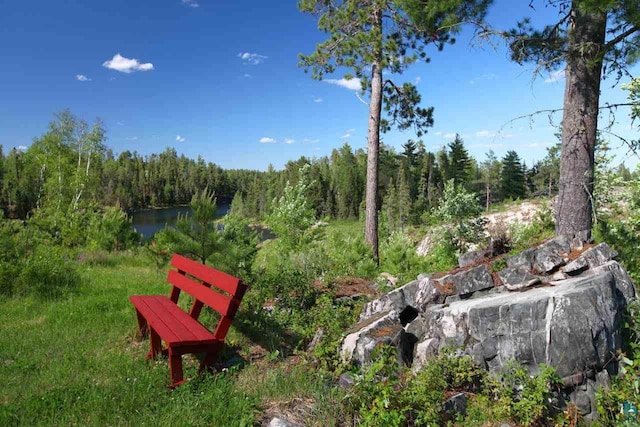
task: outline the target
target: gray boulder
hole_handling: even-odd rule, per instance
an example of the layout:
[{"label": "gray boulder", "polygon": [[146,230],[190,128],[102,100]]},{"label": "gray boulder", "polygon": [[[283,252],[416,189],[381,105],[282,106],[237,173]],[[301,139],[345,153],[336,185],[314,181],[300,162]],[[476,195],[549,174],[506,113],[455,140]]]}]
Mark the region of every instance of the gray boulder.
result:
[{"label": "gray boulder", "polygon": [[415,298],[419,291],[419,286],[425,282],[425,280],[421,281],[413,281],[388,293],[377,299],[369,302],[364,306],[360,316],[360,321],[368,319],[378,314],[394,310],[400,313],[406,306],[415,306]]},{"label": "gray boulder", "polygon": [[487,254],[487,250],[477,250],[473,251],[470,251],[463,254],[458,257],[458,261],[459,267],[464,268],[472,265],[476,263],[485,258]]},{"label": "gray boulder", "polygon": [[371,362],[371,355],[376,346],[382,344],[392,344],[393,339],[403,327],[400,322],[398,311],[391,311],[386,313],[381,313],[364,321],[362,321],[353,327],[343,341],[340,353],[343,360],[347,361],[351,360],[361,365],[365,365]]},{"label": "gray boulder", "polygon": [[[490,370],[499,370],[513,358],[534,374],[541,363],[556,367],[559,376],[564,377],[590,367],[602,368],[620,347],[620,330],[623,308],[627,301],[616,285],[616,279],[613,272],[607,271],[599,274],[568,280],[562,286],[537,288],[519,293],[495,294],[485,298],[465,300],[453,303],[447,307],[430,308],[425,315],[428,325],[419,344],[427,340],[437,339],[439,349],[446,345],[454,345],[462,348]],[[416,354],[415,358],[420,359],[424,355]]]},{"label": "gray boulder", "polygon": [[493,279],[489,271],[485,265],[481,265],[471,269],[437,279],[437,282],[446,288],[452,284],[455,286],[455,294],[463,296],[473,293],[473,292],[494,287]]},{"label": "gray boulder", "polygon": [[592,269],[600,266],[614,259],[618,256],[617,252],[611,248],[605,243],[601,243],[587,250],[574,260],[565,266],[562,270],[569,275],[574,275],[579,273],[588,268]]},{"label": "gray boulder", "polygon": [[415,298],[415,305],[414,307],[420,311],[424,311],[429,306],[435,304],[442,304],[447,296],[447,294],[443,292],[443,288],[438,281],[432,280],[429,276],[420,281]]},{"label": "gray boulder", "polygon": [[506,288],[510,290],[518,290],[530,287],[540,282],[539,278],[531,274],[527,268],[523,266],[516,267],[509,267],[497,273]]}]

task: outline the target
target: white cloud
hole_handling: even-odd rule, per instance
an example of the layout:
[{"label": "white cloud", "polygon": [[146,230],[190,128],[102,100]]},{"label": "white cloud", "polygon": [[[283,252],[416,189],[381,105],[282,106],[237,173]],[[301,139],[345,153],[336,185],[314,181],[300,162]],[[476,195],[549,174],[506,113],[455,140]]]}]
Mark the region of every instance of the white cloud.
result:
[{"label": "white cloud", "polygon": [[551,145],[551,143],[547,142],[538,142],[534,143],[531,143],[526,145],[526,147],[531,148],[543,148],[547,147]]},{"label": "white cloud", "polygon": [[492,131],[486,130],[481,130],[475,133],[476,137],[492,137],[496,135],[496,133]]},{"label": "white cloud", "polygon": [[20,151],[26,151],[28,147],[27,147],[23,145],[20,145],[16,148]]},{"label": "white cloud", "polygon": [[440,136],[444,134],[443,133],[442,131],[439,131],[435,132],[435,136],[436,135]]},{"label": "white cloud", "polygon": [[126,139],[130,141],[134,141],[138,140],[138,137],[137,136],[132,136],[134,137],[129,137]]},{"label": "white cloud", "polygon": [[548,78],[543,81],[546,83],[554,83],[559,81],[565,78],[565,70],[560,70],[552,72]]},{"label": "white cloud", "polygon": [[469,145],[469,148],[492,148],[490,149],[497,148],[503,148],[505,145],[501,143],[486,143],[482,144],[473,144]]},{"label": "white cloud", "polygon": [[275,143],[276,141],[275,139],[268,137],[263,137],[258,141],[261,143]]},{"label": "white cloud", "polygon": [[124,57],[117,53],[112,59],[104,62],[103,65],[104,67],[125,73],[130,73],[136,71],[149,71],[154,69],[153,63],[141,63],[136,59],[131,59]]},{"label": "white cloud", "polygon": [[457,133],[447,133],[443,135],[443,137],[448,139],[449,138],[455,138],[456,134]]},{"label": "white cloud", "polygon": [[305,143],[309,143],[314,144],[319,142],[319,139],[314,139],[307,138],[303,139],[304,144]]},{"label": "white cloud", "polygon": [[199,7],[199,3],[197,1],[193,0],[181,0],[181,3],[186,6],[193,8],[197,8]]},{"label": "white cloud", "polygon": [[256,53],[242,52],[237,55],[245,64],[256,65],[261,64],[263,61],[269,57],[262,55]]},{"label": "white cloud", "polygon": [[339,79],[326,79],[322,81],[331,84],[340,86],[346,88],[350,90],[361,90],[361,83],[359,78],[353,78],[348,80],[344,78]]},{"label": "white cloud", "polygon": [[185,138],[180,136],[181,135],[177,135],[176,137],[176,141],[179,142],[185,142],[186,139]]},{"label": "white cloud", "polygon": [[342,136],[341,137],[342,139],[346,139],[351,137],[351,134],[350,133],[346,133]]},{"label": "white cloud", "polygon": [[76,80],[84,82],[88,81],[92,81],[93,80],[89,78],[84,75],[80,74],[76,75]]},{"label": "white cloud", "polygon": [[315,98],[313,101],[316,103],[320,103],[324,101],[323,100],[321,97],[317,97],[319,98]]},{"label": "white cloud", "polygon": [[415,86],[416,85],[419,85],[421,81],[421,77],[419,76],[417,76],[414,81]]},{"label": "white cloud", "polygon": [[251,78],[252,76],[250,74],[246,73],[242,75],[244,76],[242,77],[247,78]]},{"label": "white cloud", "polygon": [[285,138],[283,142],[287,144],[291,144],[295,142],[295,140],[294,139],[286,138]]}]

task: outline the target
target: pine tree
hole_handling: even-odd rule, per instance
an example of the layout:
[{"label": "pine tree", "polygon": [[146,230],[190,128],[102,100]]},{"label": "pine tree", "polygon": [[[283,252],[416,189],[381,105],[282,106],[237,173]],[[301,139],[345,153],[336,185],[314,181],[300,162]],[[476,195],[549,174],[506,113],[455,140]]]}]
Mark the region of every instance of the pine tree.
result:
[{"label": "pine tree", "polygon": [[[427,2],[420,0],[341,0],[329,2],[325,0],[301,0],[298,4],[299,10],[318,16],[318,26],[320,30],[329,34],[329,38],[318,44],[313,54],[300,56],[302,66],[313,71],[313,77],[319,79],[341,67],[350,68],[354,74],[344,75],[348,81],[354,77],[360,80],[362,91],[370,94],[367,154],[365,240],[371,248],[374,258],[378,261],[378,164],[380,140],[380,131],[388,131],[394,126],[403,129],[414,128],[418,137],[433,124],[433,108],[420,108],[421,96],[412,83],[396,84],[390,77],[401,73],[409,65],[417,60],[426,58],[425,47],[433,42],[441,49],[449,42],[455,41],[451,37],[452,29],[458,29],[457,24],[468,18],[478,19],[484,16],[489,0],[453,0],[445,2]],[[388,72],[386,79],[383,83],[383,70]],[[383,107],[387,117],[382,117]]]},{"label": "pine tree", "polygon": [[551,71],[564,66],[565,78],[565,92],[563,106],[561,163],[559,185],[559,198],[556,208],[556,234],[589,240],[591,233],[593,205],[594,157],[600,102],[600,86],[603,71],[616,73],[619,77],[627,73],[627,66],[638,59],[640,26],[640,0],[547,0],[560,13],[559,20],[540,30],[533,29],[528,18],[518,24],[518,28],[510,32],[512,58],[519,63],[532,62]]},{"label": "pine tree", "polygon": [[525,197],[525,177],[522,164],[518,155],[515,151],[511,150],[505,156],[502,160],[502,169],[500,181],[501,191],[502,198],[508,198],[517,199]]},{"label": "pine tree", "polygon": [[466,185],[469,183],[471,176],[471,168],[472,162],[461,138],[457,133],[454,141],[449,143],[449,174],[448,179],[453,179],[455,185]]}]

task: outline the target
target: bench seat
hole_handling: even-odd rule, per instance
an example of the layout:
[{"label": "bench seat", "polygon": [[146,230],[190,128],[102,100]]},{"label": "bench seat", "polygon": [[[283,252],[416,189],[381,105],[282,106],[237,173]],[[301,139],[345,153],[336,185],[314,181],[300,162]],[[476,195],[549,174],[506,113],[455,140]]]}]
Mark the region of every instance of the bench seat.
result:
[{"label": "bench seat", "polygon": [[199,344],[205,345],[213,344],[217,341],[214,335],[196,320],[187,313],[181,309],[166,296],[162,295],[135,295],[130,297],[130,300],[137,310],[143,315],[150,327],[154,329],[166,343],[168,347],[178,347]]},{"label": "bench seat", "polygon": [[[159,355],[168,356],[171,382],[171,388],[184,383],[183,375],[182,354],[198,354],[200,361],[199,371],[211,370],[224,344],[224,340],[247,287],[241,280],[225,273],[174,253],[171,263],[172,268],[167,275],[167,282],[172,285],[170,296],[158,295],[136,295],[128,297],[135,308],[141,337],[149,336],[150,348],[147,358],[154,359]],[[212,332],[197,320],[204,306],[208,306],[221,316]],[[194,298],[189,312],[183,311],[178,304],[181,293],[185,293]]]}]

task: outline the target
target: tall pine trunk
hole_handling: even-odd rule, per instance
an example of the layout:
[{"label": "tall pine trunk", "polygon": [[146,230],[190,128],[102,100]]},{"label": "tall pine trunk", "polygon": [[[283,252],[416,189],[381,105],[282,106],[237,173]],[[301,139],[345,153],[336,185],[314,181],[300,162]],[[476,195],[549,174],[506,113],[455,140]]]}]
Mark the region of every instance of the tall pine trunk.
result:
[{"label": "tall pine trunk", "polygon": [[365,240],[372,250],[373,255],[377,262],[379,258],[378,239],[378,216],[377,203],[378,181],[378,168],[380,125],[382,98],[382,71],[378,63],[374,63],[372,67],[371,98],[369,107],[367,161],[366,196],[366,211]]},{"label": "tall pine trunk", "polygon": [[376,29],[380,34],[380,41],[373,47],[375,60],[372,65],[371,86],[371,95],[369,107],[367,161],[366,193],[365,200],[366,205],[365,220],[365,241],[371,248],[374,259],[379,263],[378,218],[377,200],[378,196],[378,166],[381,112],[382,100],[382,16],[381,10],[377,10],[374,15]]},{"label": "tall pine trunk", "polygon": [[592,222],[593,198],[594,154],[597,126],[599,98],[606,25],[606,14],[598,11],[587,11],[578,7],[578,1],[574,0],[568,47],[562,130],[562,147],[559,186],[559,196],[556,208],[556,235],[563,235],[571,238],[578,237],[583,240],[590,239]]}]

